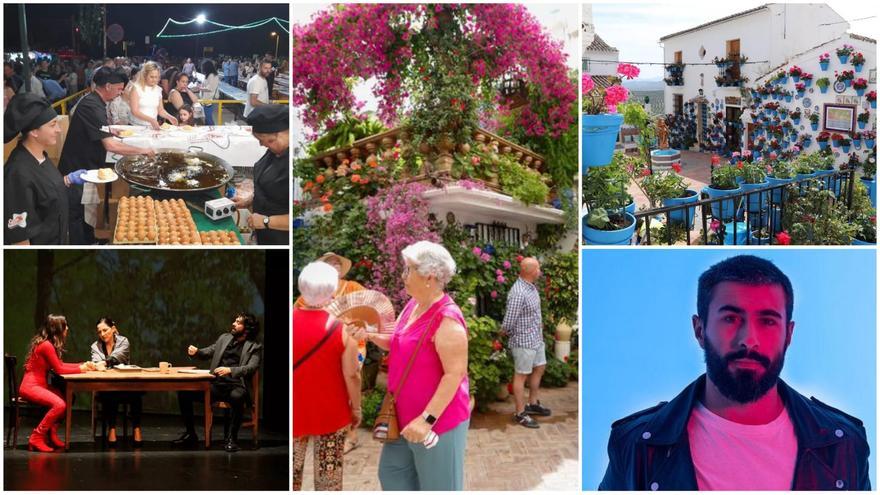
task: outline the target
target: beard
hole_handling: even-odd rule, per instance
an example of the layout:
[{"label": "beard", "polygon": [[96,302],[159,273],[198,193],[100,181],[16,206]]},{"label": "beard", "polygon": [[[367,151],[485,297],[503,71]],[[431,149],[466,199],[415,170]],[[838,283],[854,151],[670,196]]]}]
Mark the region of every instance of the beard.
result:
[{"label": "beard", "polygon": [[[704,350],[704,355],[708,376],[725,397],[735,402],[743,404],[754,402],[764,396],[777,382],[784,364],[784,349],[774,360],[756,352],[743,349],[721,356],[715,349],[707,338]],[[757,371],[748,369],[738,369],[730,371],[730,364],[735,360],[745,358],[751,359],[761,364],[764,368],[763,374],[759,375]]]}]

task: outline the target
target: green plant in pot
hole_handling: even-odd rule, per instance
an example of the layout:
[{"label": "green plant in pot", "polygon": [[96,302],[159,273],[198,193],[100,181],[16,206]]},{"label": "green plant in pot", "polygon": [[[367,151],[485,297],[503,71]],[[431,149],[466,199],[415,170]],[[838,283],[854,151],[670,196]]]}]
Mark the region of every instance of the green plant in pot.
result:
[{"label": "green plant in pot", "polygon": [[[754,163],[743,162],[739,172],[743,180],[741,186],[743,190],[748,193],[755,190],[767,187],[769,183],[766,178],[766,169],[762,165]],[[754,193],[747,195],[748,208],[750,212],[759,212],[766,207],[767,199],[767,192],[762,193]]]},{"label": "green plant in pot", "polygon": [[[712,199],[720,197],[729,196],[741,191],[737,178],[739,171],[736,167],[729,165],[723,165],[713,169],[711,175],[710,185],[702,190]],[[735,216],[739,214],[741,203],[741,198],[731,198],[718,201],[711,203],[711,209],[713,217],[724,222],[732,220]]]},{"label": "green plant in pot", "polygon": [[661,172],[656,172],[645,177],[641,182],[641,186],[651,202],[652,206],[659,204],[665,199],[680,198],[684,197],[687,190],[687,184],[683,177],[671,171],[663,171]]},{"label": "green plant in pot", "polygon": [[738,170],[735,167],[728,165],[717,167],[711,172],[711,178],[710,187],[714,189],[723,190],[734,190],[739,187],[736,179],[739,174]]}]

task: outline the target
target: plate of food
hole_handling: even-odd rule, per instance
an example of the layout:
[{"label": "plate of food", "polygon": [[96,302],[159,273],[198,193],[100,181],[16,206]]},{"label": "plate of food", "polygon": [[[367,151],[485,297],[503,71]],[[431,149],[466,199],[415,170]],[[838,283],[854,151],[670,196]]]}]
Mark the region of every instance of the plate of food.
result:
[{"label": "plate of food", "polygon": [[129,365],[121,364],[114,367],[115,370],[120,371],[130,372],[133,371],[140,371],[143,369],[142,368],[136,365]]},{"label": "plate of food", "polygon": [[165,122],[159,127],[163,130],[168,130],[173,129],[176,127],[167,122]]},{"label": "plate of food", "polygon": [[176,369],[177,372],[182,373],[188,374],[205,375],[209,374],[212,372],[210,370],[194,369]]},{"label": "plate of food", "polygon": [[119,178],[112,168],[101,168],[99,169],[95,169],[89,170],[81,175],[81,178],[86,181],[94,183],[107,183],[115,181]]}]

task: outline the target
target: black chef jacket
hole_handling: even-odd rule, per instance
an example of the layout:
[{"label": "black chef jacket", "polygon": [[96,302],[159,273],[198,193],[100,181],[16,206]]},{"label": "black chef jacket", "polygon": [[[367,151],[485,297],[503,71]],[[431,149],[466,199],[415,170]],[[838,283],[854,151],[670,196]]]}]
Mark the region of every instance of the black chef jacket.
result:
[{"label": "black chef jacket", "polygon": [[[286,150],[282,156],[275,155],[270,149],[263,156],[254,166],[254,189],[253,212],[264,216],[285,215],[290,214],[289,186],[290,188],[289,173],[290,169],[289,150]],[[254,229],[258,245],[285,245],[289,243],[289,232],[285,230],[263,229],[258,230]]]},{"label": "black chef jacket", "polygon": [[106,151],[101,141],[105,138],[110,137],[109,133],[101,131],[101,126],[108,126],[107,108],[105,103],[97,93],[93,91],[82,98],[76,106],[71,118],[67,135],[61,154],[59,164],[59,170],[64,176],[78,169],[96,169],[104,167],[106,162]]},{"label": "black chef jacket", "polygon": [[68,244],[68,207],[67,190],[63,177],[48,156],[40,164],[34,157],[20,142],[11,153],[6,163],[4,173],[4,214],[6,226],[4,233],[4,244],[12,244],[28,240],[34,245]]}]

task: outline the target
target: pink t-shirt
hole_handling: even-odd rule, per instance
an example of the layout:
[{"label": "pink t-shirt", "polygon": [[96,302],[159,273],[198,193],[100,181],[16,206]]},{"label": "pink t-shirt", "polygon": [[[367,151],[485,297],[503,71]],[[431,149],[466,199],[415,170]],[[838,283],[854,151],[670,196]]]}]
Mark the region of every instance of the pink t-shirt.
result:
[{"label": "pink t-shirt", "polygon": [[797,440],[790,417],[784,409],[775,420],[763,425],[745,425],[725,419],[713,413],[698,402],[691,415],[687,427],[691,453],[699,490],[751,490],[786,491],[791,490],[797,454]]},{"label": "pink t-shirt", "polygon": [[[401,430],[411,421],[422,414],[435,393],[444,372],[442,363],[432,340],[444,317],[451,318],[467,329],[462,312],[447,294],[407,327],[406,323],[415,306],[415,300],[410,300],[401,314],[391,342],[388,360],[388,378],[389,390],[396,393],[398,422]],[[469,381],[465,376],[449,404],[438,418],[432,429],[436,434],[440,435],[454,428],[470,417],[469,400]],[[410,358],[417,347],[421,334],[427,330],[428,333],[401,390],[396,389]]]}]

